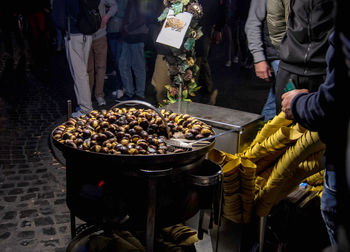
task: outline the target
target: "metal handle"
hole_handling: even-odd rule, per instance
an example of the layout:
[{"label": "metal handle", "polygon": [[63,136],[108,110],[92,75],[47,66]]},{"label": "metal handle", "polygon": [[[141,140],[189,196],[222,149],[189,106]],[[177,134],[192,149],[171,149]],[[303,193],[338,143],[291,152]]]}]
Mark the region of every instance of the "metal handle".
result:
[{"label": "metal handle", "polygon": [[230,129],[232,130],[228,130],[214,135],[204,138],[197,140],[191,143],[191,145],[193,145],[199,142],[208,140],[224,135],[229,133],[235,131],[235,129]]},{"label": "metal handle", "polygon": [[143,105],[155,111],[161,118],[166,128],[166,130],[168,138],[168,140],[171,136],[170,130],[165,119],[159,110],[155,107],[149,103],[147,102],[136,100],[131,100],[127,101],[121,102],[113,106],[112,109],[116,107],[118,107],[122,105],[131,104],[136,104]]}]

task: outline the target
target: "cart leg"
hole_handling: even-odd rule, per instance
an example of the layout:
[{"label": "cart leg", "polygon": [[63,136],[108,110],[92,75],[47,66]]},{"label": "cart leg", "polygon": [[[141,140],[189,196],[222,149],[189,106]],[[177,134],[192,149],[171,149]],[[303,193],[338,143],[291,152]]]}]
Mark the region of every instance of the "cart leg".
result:
[{"label": "cart leg", "polygon": [[219,200],[218,213],[218,217],[217,224],[218,222],[217,232],[215,252],[219,251],[218,250],[219,242],[220,229],[221,223],[221,214],[222,208],[223,190],[223,174],[220,175],[219,188]]},{"label": "cart leg", "polygon": [[75,215],[70,212],[70,219],[71,235],[72,240],[76,235],[76,228]]},{"label": "cart leg", "polygon": [[200,209],[199,212],[199,217],[198,232],[198,239],[202,240],[203,238],[203,227],[202,229],[204,214],[204,210]]},{"label": "cart leg", "polygon": [[260,222],[259,239],[259,252],[263,252],[264,240],[266,224],[266,220],[267,218],[266,216],[264,217],[260,217]]},{"label": "cart leg", "polygon": [[154,250],[155,230],[155,225],[156,205],[156,179],[149,178],[149,183],[148,181],[149,186],[148,199],[148,209],[147,216],[146,237],[146,251],[149,252],[153,252]]}]

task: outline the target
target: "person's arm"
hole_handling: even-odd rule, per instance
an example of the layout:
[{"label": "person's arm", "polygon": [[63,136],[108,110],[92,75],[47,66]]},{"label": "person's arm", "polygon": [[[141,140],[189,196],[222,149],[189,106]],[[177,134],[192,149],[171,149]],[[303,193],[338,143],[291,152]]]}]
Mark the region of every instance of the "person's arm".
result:
[{"label": "person's arm", "polygon": [[252,0],[251,3],[247,20],[245,26],[245,30],[248,42],[248,47],[254,59],[254,63],[257,63],[261,61],[267,61],[264,52],[264,47],[262,39],[263,37],[262,23],[265,18],[266,14],[266,0]]},{"label": "person's arm", "polygon": [[109,8],[108,12],[104,14],[101,18],[101,28],[104,28],[107,24],[110,18],[110,17],[114,16],[117,11],[118,7],[117,6],[116,0],[104,0],[104,5],[109,7]]},{"label": "person's arm", "polygon": [[335,107],[336,103],[335,102],[336,90],[334,64],[334,48],[333,43],[331,43],[327,53],[327,62],[328,66],[327,71],[327,76],[325,81],[319,88],[317,92],[309,93],[301,92],[298,90],[293,90],[282,95],[282,111],[285,111],[287,119],[293,119],[304,127],[310,130],[319,131],[323,125],[328,125],[328,121],[330,117],[342,111],[336,111]]},{"label": "person's arm", "polygon": [[251,3],[248,16],[245,27],[245,31],[247,36],[248,43],[248,47],[253,57],[254,61],[254,65],[256,76],[267,81],[269,80],[272,75],[272,71],[271,68],[266,60],[264,49],[263,39],[263,29],[262,25],[266,17],[266,0],[252,0]]}]

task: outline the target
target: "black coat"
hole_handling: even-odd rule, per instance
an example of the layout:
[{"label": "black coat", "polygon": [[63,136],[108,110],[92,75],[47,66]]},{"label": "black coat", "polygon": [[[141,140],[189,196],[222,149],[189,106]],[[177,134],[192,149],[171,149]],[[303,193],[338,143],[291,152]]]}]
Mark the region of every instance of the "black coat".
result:
[{"label": "black coat", "polygon": [[327,66],[325,58],[326,52],[329,45],[328,40],[330,34],[333,30],[334,24],[334,20],[335,2],[332,0],[291,0],[291,9],[288,21],[286,33],[280,44],[280,54],[281,62],[279,66],[280,67],[292,73],[305,76],[319,75],[326,74],[326,68]]}]

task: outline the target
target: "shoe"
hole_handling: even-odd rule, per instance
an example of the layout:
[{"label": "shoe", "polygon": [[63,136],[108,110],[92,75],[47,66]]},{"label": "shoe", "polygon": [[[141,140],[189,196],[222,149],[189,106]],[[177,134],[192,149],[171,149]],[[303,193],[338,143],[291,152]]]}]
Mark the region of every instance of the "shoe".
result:
[{"label": "shoe", "polygon": [[96,98],[98,105],[98,106],[102,106],[106,105],[106,102],[104,98],[102,97],[96,97]]},{"label": "shoe", "polygon": [[225,64],[226,67],[231,67],[232,63],[231,65],[231,60],[228,60]]},{"label": "shoe", "polygon": [[131,98],[134,100],[146,101],[145,100],[145,98],[137,95],[135,95]]},{"label": "shoe", "polygon": [[72,113],[71,117],[76,118],[78,118],[86,114],[82,113],[79,109],[78,111]]},{"label": "shoe", "polygon": [[216,88],[215,91],[214,89],[210,95],[209,104],[210,105],[215,105],[217,96],[218,95],[218,91]]},{"label": "shoe", "polygon": [[125,95],[121,97],[116,99],[115,101],[120,102],[125,101],[132,100],[132,97],[130,97],[126,95]]},{"label": "shoe", "polygon": [[233,63],[239,63],[239,57],[235,56],[233,60]]},{"label": "shoe", "polygon": [[120,89],[119,88],[116,92],[116,94],[117,98],[121,98],[124,94],[124,91]]}]

